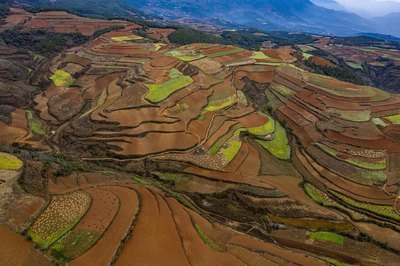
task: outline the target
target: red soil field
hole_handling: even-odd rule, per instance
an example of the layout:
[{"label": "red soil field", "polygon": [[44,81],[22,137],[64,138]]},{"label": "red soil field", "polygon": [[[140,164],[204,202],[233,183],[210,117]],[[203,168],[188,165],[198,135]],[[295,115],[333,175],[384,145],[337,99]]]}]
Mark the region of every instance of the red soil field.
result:
[{"label": "red soil field", "polygon": [[52,263],[40,253],[36,251],[34,247],[25,239],[21,236],[11,231],[2,225],[0,225],[0,242],[1,246],[0,253],[0,257],[3,265],[52,265]]},{"label": "red soil field", "polygon": [[112,223],[104,234],[96,244],[86,253],[69,263],[71,265],[102,265],[109,264],[111,261],[122,241],[125,237],[138,210],[139,206],[139,199],[137,193],[132,189],[120,187],[104,187],[101,188],[118,196],[120,204],[120,208]]},{"label": "red soil field", "polygon": [[123,248],[121,253],[116,262],[116,265],[157,265],[161,260],[164,265],[189,265],[183,249],[180,237],[177,231],[173,217],[171,215],[171,211],[164,199],[157,193],[144,188],[140,188],[139,192],[141,196],[141,210],[140,215],[132,233],[131,237]]}]

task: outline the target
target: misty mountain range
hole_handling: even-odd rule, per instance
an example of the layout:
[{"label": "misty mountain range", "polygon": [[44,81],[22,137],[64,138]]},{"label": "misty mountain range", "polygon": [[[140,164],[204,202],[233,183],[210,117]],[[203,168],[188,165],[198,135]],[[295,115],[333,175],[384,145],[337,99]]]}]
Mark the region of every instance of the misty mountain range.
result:
[{"label": "misty mountain range", "polygon": [[[86,1],[76,0],[22,0],[22,2],[38,5],[51,5],[59,7],[64,7],[83,14],[95,15],[96,10],[102,10],[102,15],[108,11],[112,16],[134,16],[146,14],[170,20],[190,19],[223,27],[227,25],[237,24],[264,30],[274,30],[297,31],[341,36],[354,35],[364,32],[373,32],[400,36],[400,13],[392,13],[382,17],[366,18],[351,12],[334,0],[233,0],[229,1],[207,0],[120,0],[113,1],[101,0],[90,0]],[[89,8],[94,6],[97,8]]]}]

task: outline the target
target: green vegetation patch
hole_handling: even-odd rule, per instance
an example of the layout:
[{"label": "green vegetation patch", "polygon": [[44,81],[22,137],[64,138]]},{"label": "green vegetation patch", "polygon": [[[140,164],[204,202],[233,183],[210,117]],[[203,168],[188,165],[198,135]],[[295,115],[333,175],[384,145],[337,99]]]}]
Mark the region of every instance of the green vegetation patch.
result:
[{"label": "green vegetation patch", "polygon": [[50,78],[54,83],[56,87],[67,87],[71,86],[74,82],[75,81],[73,77],[68,73],[62,70],[57,70]]},{"label": "green vegetation patch", "polygon": [[270,141],[258,140],[256,141],[260,144],[266,149],[273,155],[279,159],[285,160],[289,160],[291,156],[291,147],[289,144],[288,138],[285,129],[277,122],[275,122],[275,124],[274,139]]},{"label": "green vegetation patch", "polygon": [[321,241],[325,241],[330,242],[341,245],[345,244],[344,243],[345,239],[343,236],[330,232],[326,232],[320,231],[322,232],[311,232],[310,235],[310,239]]},{"label": "green vegetation patch", "polygon": [[233,54],[239,53],[245,51],[243,48],[234,48],[226,51],[214,53],[207,55],[207,57],[212,58],[220,57]]},{"label": "green vegetation patch", "polygon": [[31,129],[31,131],[39,135],[46,135],[46,130],[43,126],[42,124],[38,119],[34,118],[32,111],[28,110],[26,112],[30,129]]},{"label": "green vegetation patch", "polygon": [[78,256],[84,253],[93,246],[100,237],[102,233],[93,231],[74,229],[65,235],[56,242],[50,247],[50,251],[53,256],[58,260],[62,262],[66,262],[77,256]]},{"label": "green vegetation patch", "polygon": [[250,58],[252,59],[261,60],[265,60],[272,59],[266,55],[261,51],[256,51],[256,53],[255,51],[251,57]]},{"label": "green vegetation patch", "polygon": [[89,195],[81,191],[76,191],[65,195],[53,196],[53,197],[50,203],[28,230],[28,236],[42,249],[46,249],[71,230],[80,220],[84,215],[90,206],[91,200]]},{"label": "green vegetation patch", "polygon": [[361,64],[352,62],[346,62],[347,65],[354,69],[360,69],[362,70],[363,68]]},{"label": "green vegetation patch", "polygon": [[203,241],[204,243],[214,250],[219,252],[223,252],[223,250],[208,237],[202,230],[199,225],[195,224],[194,226],[199,236]]},{"label": "green vegetation patch", "polygon": [[330,199],[328,195],[315,187],[309,183],[304,183],[304,187],[306,194],[316,202],[321,205],[327,207],[340,210],[344,212],[349,214],[353,220],[362,220],[363,216],[356,212],[352,211],[348,209],[342,205],[331,199]]},{"label": "green vegetation patch", "polygon": [[371,111],[369,110],[345,110],[335,109],[334,112],[342,119],[353,122],[366,122],[371,120]]},{"label": "green vegetation patch", "polygon": [[396,125],[400,125],[400,114],[399,115],[395,115],[386,117],[384,118],[388,120],[391,122]]},{"label": "green vegetation patch", "polygon": [[164,180],[171,181],[173,181],[175,184],[176,185],[180,183],[182,179],[183,178],[179,175],[175,173],[162,173],[161,176]]},{"label": "green vegetation patch", "polygon": [[[331,148],[321,143],[316,143],[315,145],[323,151],[329,155],[337,159],[348,163],[354,166],[369,170],[385,170],[387,166],[387,162],[385,158],[382,159],[374,163],[370,162],[362,161],[358,159],[354,158],[348,158],[344,159],[340,157],[338,152]],[[384,177],[379,177],[379,179],[375,181],[383,181],[387,180],[385,175],[385,179],[380,179]]]},{"label": "green vegetation patch", "polygon": [[245,131],[245,128],[236,129],[232,137],[221,147],[219,151],[224,157],[228,162],[232,161],[235,157],[241,148],[242,146],[242,142],[240,139],[240,132]]},{"label": "green vegetation patch", "polygon": [[134,181],[140,184],[145,185],[150,185],[151,183],[151,182],[140,177],[135,175],[132,176],[132,177]]},{"label": "green vegetation patch", "polygon": [[395,211],[393,207],[394,206],[389,206],[370,204],[357,201],[354,200],[346,196],[335,191],[329,191],[338,198],[347,204],[353,207],[384,217],[398,221],[400,221],[400,217]]},{"label": "green vegetation patch", "polygon": [[3,170],[19,170],[22,166],[23,164],[21,160],[15,156],[7,153],[0,152],[0,169]]},{"label": "green vegetation patch", "polygon": [[127,36],[113,37],[111,38],[112,40],[117,42],[130,41],[142,40],[143,38],[143,37],[135,35],[129,35],[131,36]]},{"label": "green vegetation patch", "polygon": [[387,125],[382,119],[378,118],[372,118],[371,121],[376,125],[383,126],[381,127],[386,127]]},{"label": "green vegetation patch", "polygon": [[302,55],[304,60],[307,60],[311,58],[312,56],[313,58],[313,55],[308,53],[303,53]]},{"label": "green vegetation patch", "polygon": [[182,61],[189,62],[200,59],[205,57],[206,56],[202,54],[198,54],[193,51],[185,51],[177,50],[174,50],[167,52],[165,55],[173,57],[178,59]]},{"label": "green vegetation patch", "polygon": [[145,98],[151,102],[156,103],[160,102],[168,98],[171,94],[192,84],[194,80],[189,76],[184,76],[181,72],[174,68],[168,74],[170,80],[164,83],[158,84],[145,84],[149,91]]},{"label": "green vegetation patch", "polygon": [[272,85],[271,83],[271,88],[273,89],[282,95],[286,96],[290,96],[295,94],[297,92],[281,84],[277,83],[273,83]]},{"label": "green vegetation patch", "polygon": [[204,114],[208,112],[214,112],[222,110],[235,104],[238,100],[236,96],[229,96],[229,97],[218,100],[212,100],[208,102],[207,106],[203,109],[202,114]]}]

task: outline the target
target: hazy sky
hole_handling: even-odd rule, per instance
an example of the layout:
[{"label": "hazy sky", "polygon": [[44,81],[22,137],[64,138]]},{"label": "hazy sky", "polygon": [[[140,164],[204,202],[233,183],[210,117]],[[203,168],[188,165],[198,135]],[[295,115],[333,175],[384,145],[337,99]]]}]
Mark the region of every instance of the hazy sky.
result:
[{"label": "hazy sky", "polygon": [[393,12],[400,12],[400,0],[344,0],[335,0],[344,6],[351,11],[359,13],[360,15],[369,16],[379,16],[387,14]]}]

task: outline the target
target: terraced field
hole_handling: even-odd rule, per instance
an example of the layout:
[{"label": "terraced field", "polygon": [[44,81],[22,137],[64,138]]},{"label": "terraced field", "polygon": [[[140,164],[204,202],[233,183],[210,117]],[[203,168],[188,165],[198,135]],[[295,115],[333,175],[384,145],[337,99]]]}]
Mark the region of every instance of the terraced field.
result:
[{"label": "terraced field", "polygon": [[[395,265],[399,260],[400,221],[399,216],[400,129],[398,119],[400,112],[400,97],[368,86],[360,86],[311,73],[296,67],[295,51],[288,48],[265,50],[254,52],[228,45],[198,44],[176,47],[168,43],[159,44],[132,34],[137,25],[121,21],[123,27],[93,38],[87,44],[66,51],[47,63],[43,77],[48,85],[34,94],[31,105],[15,107],[8,117],[9,121],[0,123],[1,144],[15,147],[10,152],[23,157],[25,164],[21,185],[39,176],[35,192],[44,199],[41,206],[33,211],[22,230],[37,247],[54,262],[72,265],[154,265],[160,262],[166,265],[327,265]],[[39,20],[64,19],[65,13],[37,14],[21,27],[36,27],[58,32],[58,27],[50,29]],[[21,168],[20,159],[0,153],[0,169],[16,171]],[[147,35],[154,35],[162,29],[147,28]],[[23,153],[34,149],[34,156]]]}]

